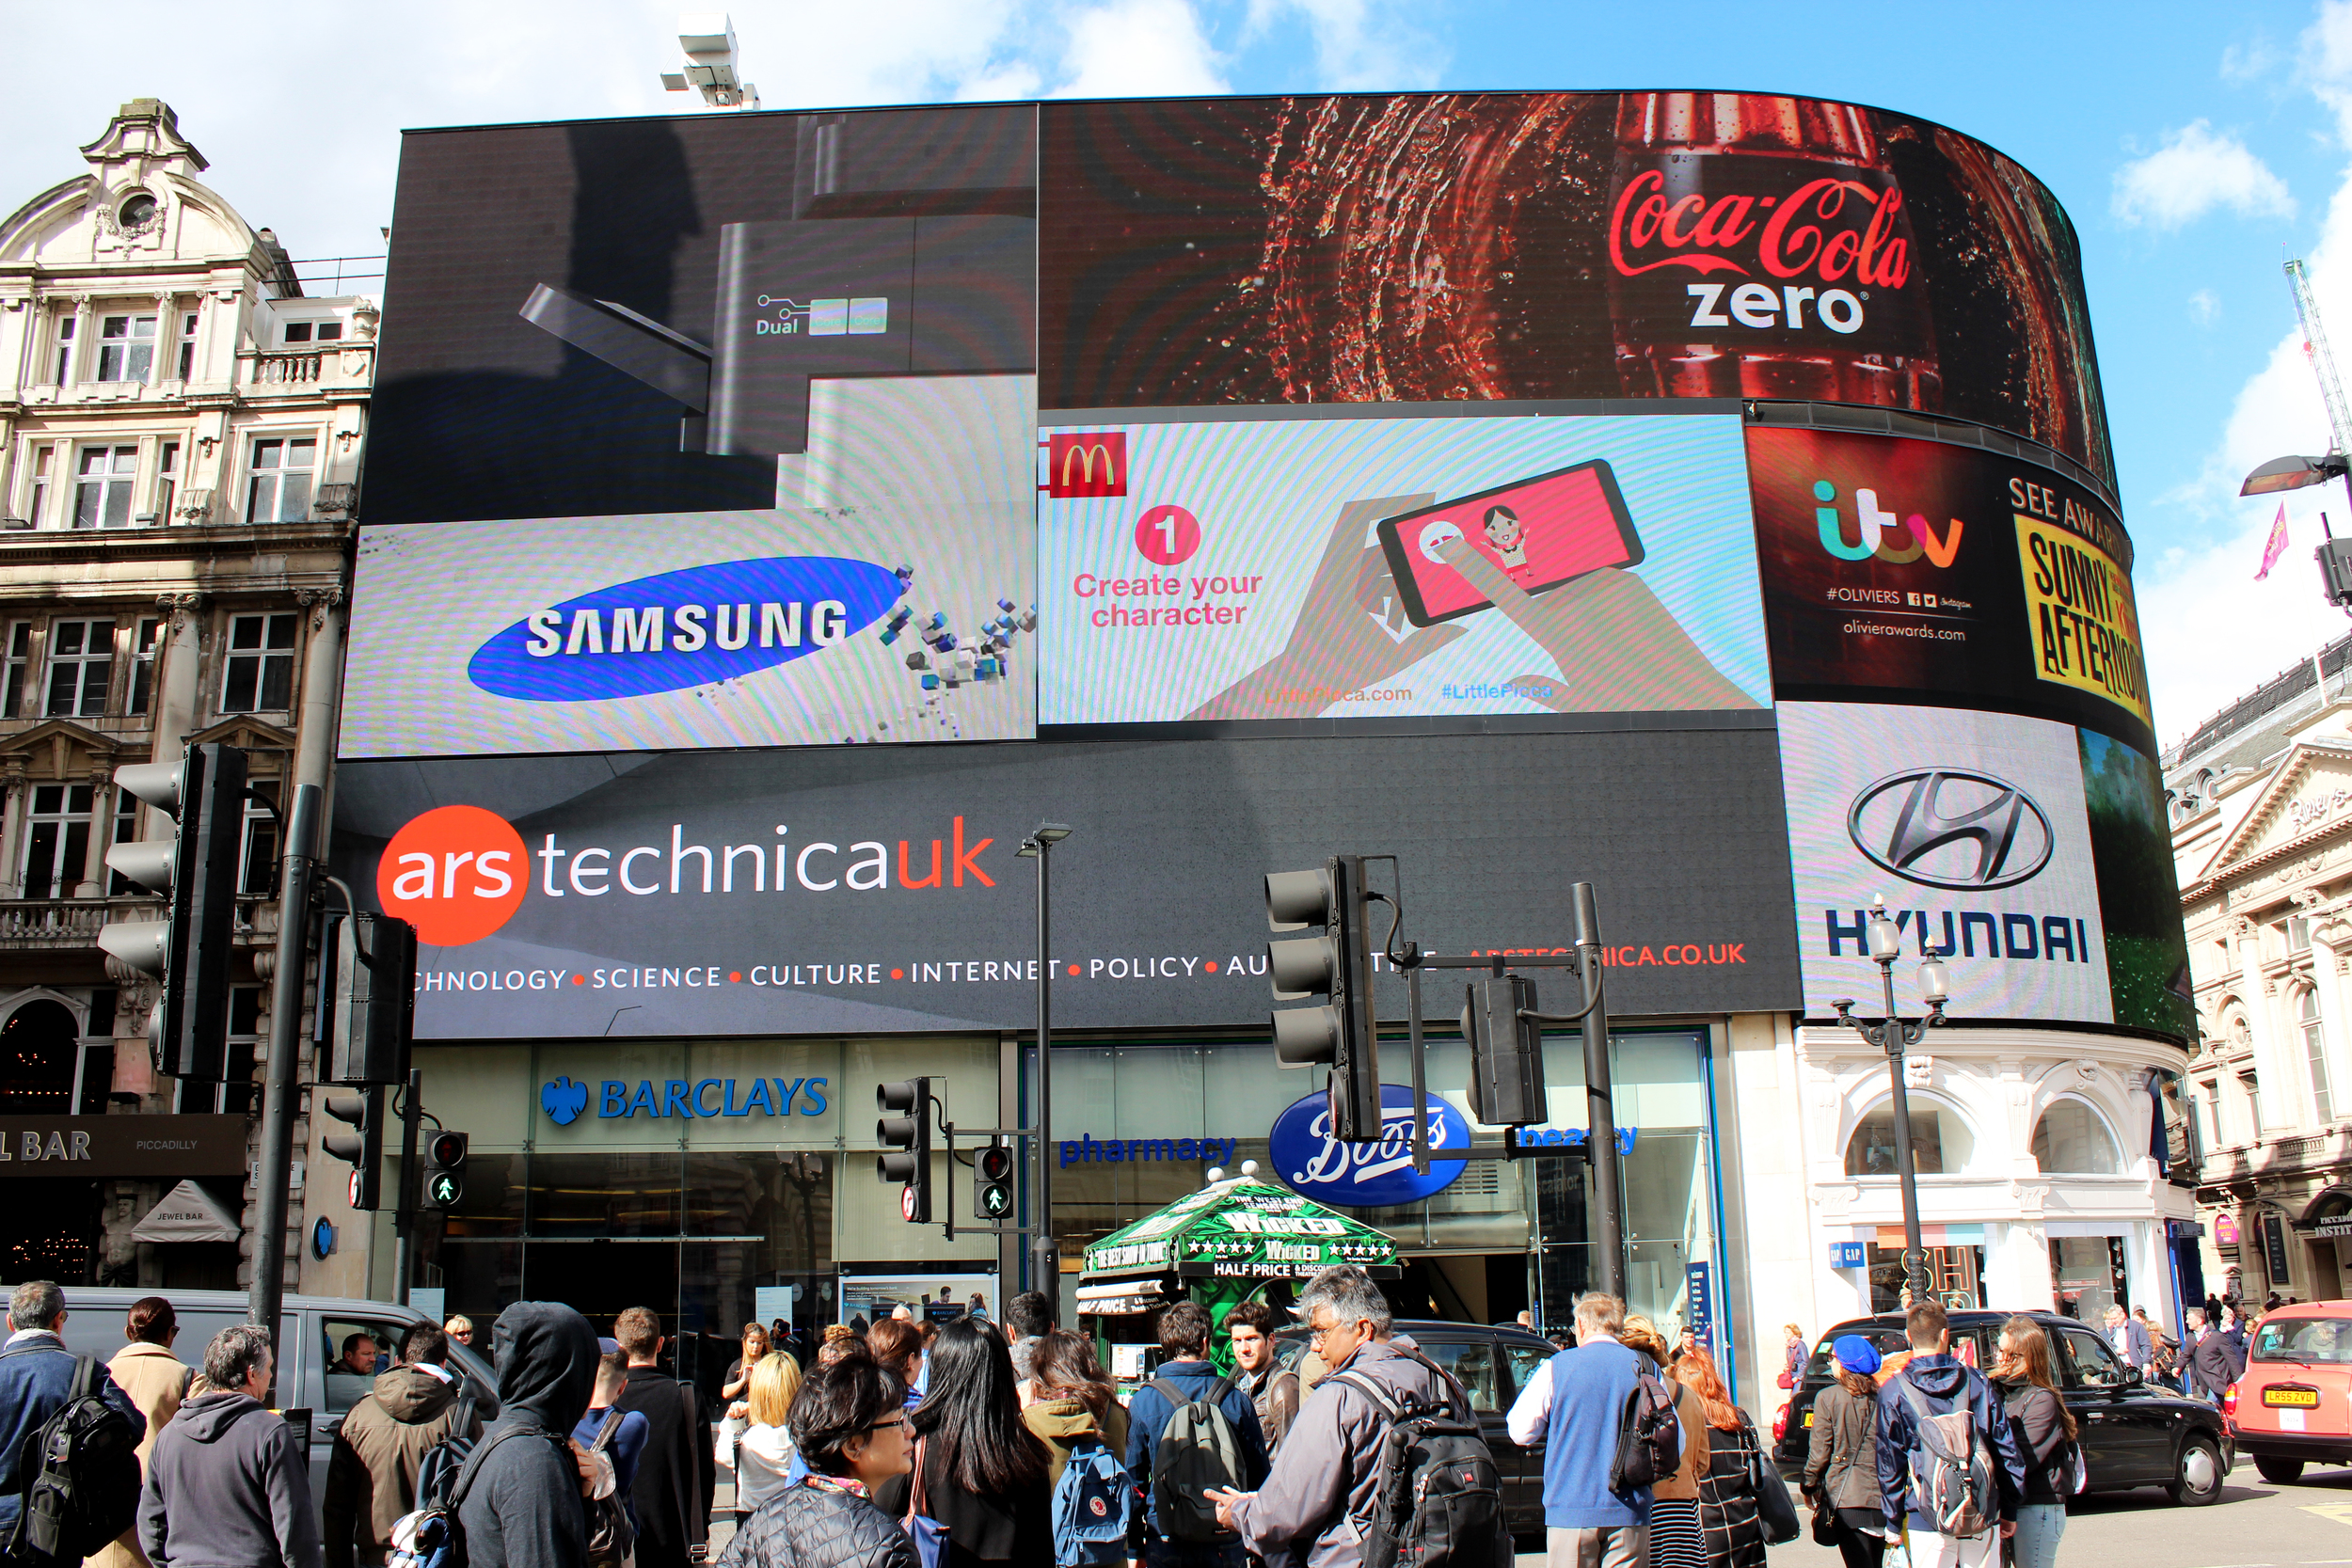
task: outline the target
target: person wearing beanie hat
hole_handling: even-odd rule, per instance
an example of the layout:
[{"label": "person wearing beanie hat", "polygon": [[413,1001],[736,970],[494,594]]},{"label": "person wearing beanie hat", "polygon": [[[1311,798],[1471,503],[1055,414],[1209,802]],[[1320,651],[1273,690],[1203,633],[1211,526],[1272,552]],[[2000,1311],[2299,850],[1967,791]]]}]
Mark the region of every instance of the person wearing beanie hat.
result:
[{"label": "person wearing beanie hat", "polygon": [[1837,1337],[1831,1347],[1833,1384],[1821,1391],[1814,1403],[1810,1445],[1800,1488],[1818,1510],[1832,1510],[1836,1541],[1845,1568],[1881,1568],[1886,1544],[1877,1465],[1877,1384],[1872,1380],[1883,1362],[1879,1349],[1860,1334]]}]

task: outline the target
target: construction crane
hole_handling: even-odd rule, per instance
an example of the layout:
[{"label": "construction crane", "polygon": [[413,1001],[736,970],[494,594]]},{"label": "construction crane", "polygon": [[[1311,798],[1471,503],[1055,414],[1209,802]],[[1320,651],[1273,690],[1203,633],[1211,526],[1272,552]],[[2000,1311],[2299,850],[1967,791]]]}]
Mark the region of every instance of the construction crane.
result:
[{"label": "construction crane", "polygon": [[2352,451],[2352,409],[2348,409],[2312,293],[2305,262],[2299,257],[2286,261],[2283,267],[2293,292],[2304,341],[2302,346],[2318,382],[2329,420],[2332,454],[2342,454]]}]

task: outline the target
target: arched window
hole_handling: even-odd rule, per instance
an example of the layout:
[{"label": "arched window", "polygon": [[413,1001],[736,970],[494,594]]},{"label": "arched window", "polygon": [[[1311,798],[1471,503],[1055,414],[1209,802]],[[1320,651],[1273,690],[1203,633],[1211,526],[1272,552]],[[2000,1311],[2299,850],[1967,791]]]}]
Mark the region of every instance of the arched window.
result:
[{"label": "arched window", "polygon": [[2042,1173],[2120,1175],[2124,1168],[2118,1144],[2097,1113],[2081,1101],[2061,1097],[2047,1107],[2036,1126],[2029,1148]]},{"label": "arched window", "polygon": [[2298,1006],[2299,1032],[2311,1083],[2315,1117],[2322,1124],[2332,1120],[2330,1084],[2326,1060],[2325,1037],[2315,990],[2307,988],[2301,993]]},{"label": "arched window", "polygon": [[[1915,1097],[1908,1105],[1915,1172],[1923,1175],[1958,1173],[1966,1167],[1973,1149],[1973,1136],[1963,1121],[1957,1116]],[[1845,1152],[1845,1173],[1851,1176],[1893,1176],[1898,1173],[1892,1101],[1874,1107],[1856,1126]]]},{"label": "arched window", "polygon": [[72,1114],[72,1095],[80,1044],[78,1024],[70,1009],[56,1001],[39,998],[19,1007],[0,1026],[0,1111],[28,1114]]}]

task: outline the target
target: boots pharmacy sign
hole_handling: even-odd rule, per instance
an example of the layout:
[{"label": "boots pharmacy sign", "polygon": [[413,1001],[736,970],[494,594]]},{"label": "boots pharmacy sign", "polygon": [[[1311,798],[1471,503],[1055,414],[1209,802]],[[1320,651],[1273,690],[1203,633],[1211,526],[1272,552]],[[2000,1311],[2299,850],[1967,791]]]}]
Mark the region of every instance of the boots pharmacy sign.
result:
[{"label": "boots pharmacy sign", "polygon": [[1406,1085],[1382,1085],[1382,1139],[1375,1143],[1346,1143],[1332,1137],[1327,1096],[1320,1091],[1296,1101],[1282,1112],[1270,1130],[1268,1157],[1276,1176],[1295,1191],[1324,1203],[1351,1208],[1382,1208],[1418,1201],[1454,1183],[1466,1167],[1466,1162],[1438,1160],[1435,1151],[1467,1147],[1470,1141],[1470,1125],[1454,1107],[1433,1095],[1426,1097],[1428,1141],[1433,1156],[1427,1175],[1416,1174],[1412,1161],[1413,1093]]}]

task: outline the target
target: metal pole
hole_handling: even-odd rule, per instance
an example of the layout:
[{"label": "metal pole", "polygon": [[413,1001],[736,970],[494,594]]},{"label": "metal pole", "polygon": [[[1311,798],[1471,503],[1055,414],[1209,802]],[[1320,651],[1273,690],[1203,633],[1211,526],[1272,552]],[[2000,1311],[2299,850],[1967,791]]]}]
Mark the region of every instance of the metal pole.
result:
[{"label": "metal pole", "polygon": [[1929,1297],[1905,1079],[1906,1030],[1897,1012],[1891,978],[1892,962],[1881,962],[1885,1016],[1882,1043],[1889,1059],[1898,1172],[1905,1236],[1904,1277],[1915,1306],[1922,1303]]},{"label": "metal pole", "polygon": [[1587,1152],[1592,1172],[1598,1234],[1594,1241],[1595,1289],[1623,1300],[1626,1271],[1621,1165],[1615,1134],[1607,1012],[1602,997],[1603,978],[1602,952],[1594,886],[1586,881],[1572,884],[1576,942],[1587,1001],[1592,1006],[1581,1022],[1588,1106]]},{"label": "metal pole", "polygon": [[1047,1296],[1049,1321],[1058,1323],[1060,1314],[1058,1254],[1052,1227],[1050,998],[1052,978],[1049,911],[1049,860],[1053,844],[1040,840],[1037,857],[1037,956],[1039,974],[1037,993],[1038,1114],[1034,1142],[1037,1153],[1037,1168],[1033,1287]]},{"label": "metal pole", "polygon": [[409,1305],[416,1212],[415,1204],[417,1154],[421,1117],[421,1069],[412,1069],[408,1071],[404,1106],[398,1185],[395,1206],[396,1251],[395,1302],[403,1306]]},{"label": "metal pole", "polygon": [[278,1334],[290,1197],[293,1132],[299,1089],[300,1011],[308,946],[310,895],[322,790],[308,784],[296,785],[289,816],[278,902],[279,929],[273,974],[269,1053],[257,1184],[257,1198],[248,1320],[271,1330],[272,1344],[283,1348],[283,1335]]}]

